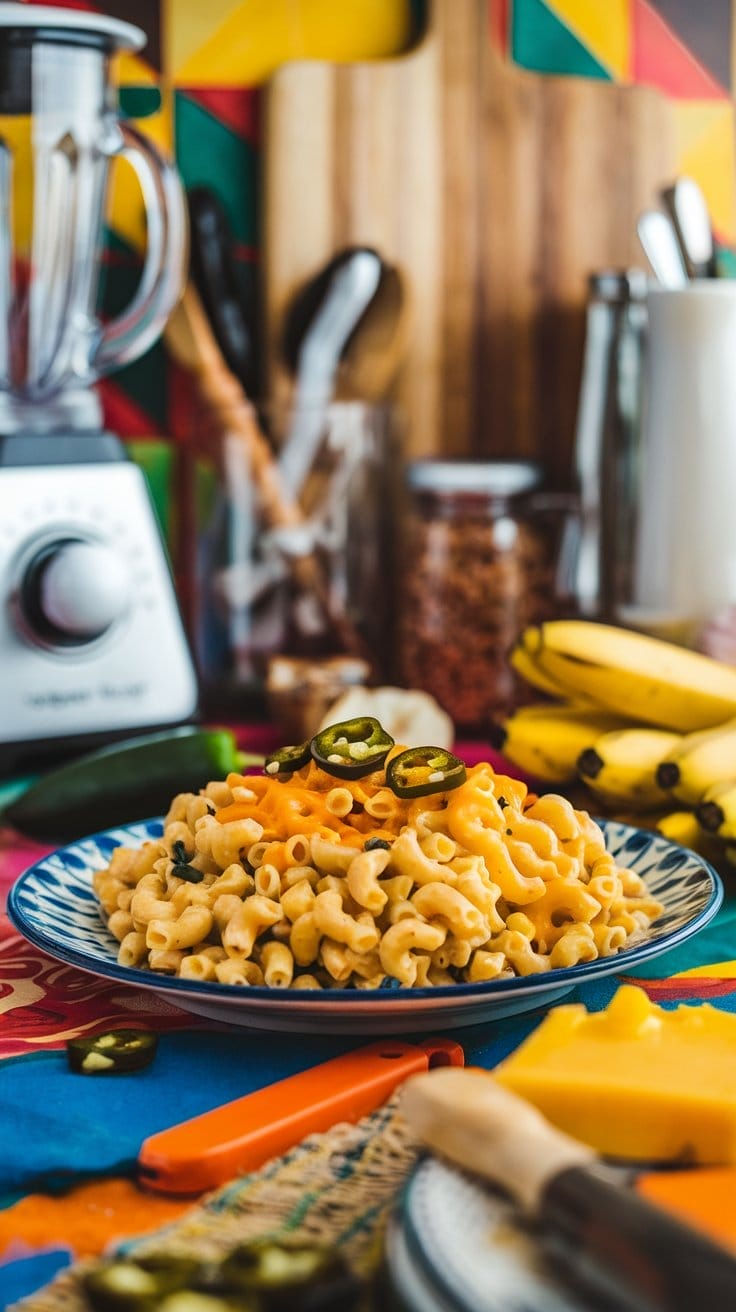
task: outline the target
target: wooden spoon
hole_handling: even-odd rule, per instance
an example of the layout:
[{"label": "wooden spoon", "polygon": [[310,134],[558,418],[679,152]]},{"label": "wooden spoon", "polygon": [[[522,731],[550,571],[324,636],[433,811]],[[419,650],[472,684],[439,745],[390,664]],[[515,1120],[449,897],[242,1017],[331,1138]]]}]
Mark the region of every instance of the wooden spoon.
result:
[{"label": "wooden spoon", "polygon": [[[196,377],[200,394],[221,431],[236,435],[244,442],[251,474],[260,499],[265,525],[272,528],[297,528],[306,522],[299,506],[283,489],[276,459],[260,426],[256,412],[240,383],[228,368],[218,346],[196,289],[190,281],[166,328],[165,340],[173,358]],[[327,627],[336,634],[345,651],[365,656],[365,643],[355,627],[343,613],[334,613],[320,562],[313,553],[286,556],[287,566],[302,589],[317,599]]]}]

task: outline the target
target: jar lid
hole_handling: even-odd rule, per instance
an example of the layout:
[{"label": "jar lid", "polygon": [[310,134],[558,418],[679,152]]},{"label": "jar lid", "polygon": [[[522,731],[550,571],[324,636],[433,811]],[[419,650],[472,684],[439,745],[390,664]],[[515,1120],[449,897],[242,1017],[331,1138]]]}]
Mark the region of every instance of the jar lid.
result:
[{"label": "jar lid", "polygon": [[412,490],[432,492],[438,495],[460,493],[487,495],[506,497],[517,495],[539,487],[543,479],[543,469],[539,463],[531,461],[465,461],[428,459],[412,462],[407,469],[407,485]]}]

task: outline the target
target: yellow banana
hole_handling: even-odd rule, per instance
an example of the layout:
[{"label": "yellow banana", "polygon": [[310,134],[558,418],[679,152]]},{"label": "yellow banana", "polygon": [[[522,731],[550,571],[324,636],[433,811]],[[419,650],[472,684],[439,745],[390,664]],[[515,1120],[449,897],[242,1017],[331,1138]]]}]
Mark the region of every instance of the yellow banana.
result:
[{"label": "yellow banana", "polygon": [[683,733],[717,726],[736,715],[736,668],[656,638],[614,627],[587,621],[550,621],[526,632],[521,645],[539,676],[564,689],[568,698],[584,697],[631,720]]},{"label": "yellow banana", "polygon": [[565,699],[567,694],[563,687],[539,670],[526,648],[520,642],[512,649],[509,659],[512,667],[525,681],[538,690],[560,699]]},{"label": "yellow banana", "polygon": [[724,860],[725,846],[714,835],[706,832],[699,823],[696,813],[691,810],[680,810],[671,813],[660,820],[655,827],[667,839],[693,851],[715,866],[720,867]]},{"label": "yellow banana", "polygon": [[629,727],[605,733],[580,755],[577,763],[578,773],[591,791],[609,805],[621,803],[635,810],[647,810],[662,806],[668,797],[657,781],[656,775],[658,764],[681,742],[681,736],[662,729],[643,727]]},{"label": "yellow banana", "polygon": [[[661,810],[641,812],[624,810],[617,808],[613,812],[609,810],[604,812],[607,817],[635,828],[641,828],[658,833],[670,841],[692,850],[717,867],[724,865],[725,849],[726,845],[712,834],[706,833],[699,823],[693,810],[684,808],[674,810]],[[736,845],[733,847],[733,861],[736,862]]]},{"label": "yellow banana", "polygon": [[491,744],[524,772],[548,783],[563,784],[577,779],[576,762],[580,752],[603,733],[622,724],[621,719],[605,711],[551,703],[536,703],[520,708],[502,722],[491,726],[490,737]]},{"label": "yellow banana", "polygon": [[[655,830],[660,820],[671,814],[671,807],[660,808],[644,811],[629,809],[620,805],[608,805],[602,804],[597,808],[604,817],[637,828]],[[585,808],[590,811],[592,809],[590,804]],[[596,799],[596,803],[600,803],[600,799]]]},{"label": "yellow banana", "polygon": [[666,838],[683,846],[693,849],[701,837],[703,832],[693,810],[682,809],[670,812],[659,819],[654,828]]},{"label": "yellow banana", "polygon": [[736,717],[716,728],[687,735],[681,739],[679,746],[664,758],[657,771],[658,783],[680,801],[693,806],[701,802],[709,788],[718,783],[736,778]]},{"label": "yellow banana", "polygon": [[704,830],[716,835],[730,843],[736,843],[736,778],[719,781],[707,789],[695,809],[695,813]]}]

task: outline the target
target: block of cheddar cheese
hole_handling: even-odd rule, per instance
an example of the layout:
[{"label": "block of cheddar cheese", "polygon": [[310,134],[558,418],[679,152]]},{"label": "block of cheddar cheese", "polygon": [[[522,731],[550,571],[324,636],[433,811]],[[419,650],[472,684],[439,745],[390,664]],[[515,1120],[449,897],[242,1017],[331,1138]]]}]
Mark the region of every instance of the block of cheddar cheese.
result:
[{"label": "block of cheddar cheese", "polygon": [[680,1006],[668,1012],[650,1001],[643,989],[628,984],[620,987],[605,1011],[590,1014],[581,1003],[554,1007],[536,1031],[493,1073],[502,1084],[536,1105],[551,1122],[608,1156],[639,1161],[717,1164],[736,1163],[736,1017],[706,1004]]}]

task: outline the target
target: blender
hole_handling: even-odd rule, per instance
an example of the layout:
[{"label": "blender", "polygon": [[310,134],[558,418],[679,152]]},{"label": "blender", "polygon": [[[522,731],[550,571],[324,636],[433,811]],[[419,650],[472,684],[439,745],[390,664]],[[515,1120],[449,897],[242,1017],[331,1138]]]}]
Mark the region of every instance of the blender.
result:
[{"label": "blender", "polygon": [[[117,52],[141,49],[144,33],[130,24],[87,11],[0,3],[0,587],[0,766],[15,765],[41,747],[75,749],[133,731],[176,723],[191,716],[197,703],[196,680],[145,478],[115,434],[104,431],[95,380],[139,356],[158,337],[182,287],[186,252],[186,210],[177,173],[133,127],[119,119],[110,63]],[[101,323],[96,311],[106,199],[111,161],[123,159],[138,177],[146,219],[146,248],[139,284],[128,307],[110,322]]]}]

